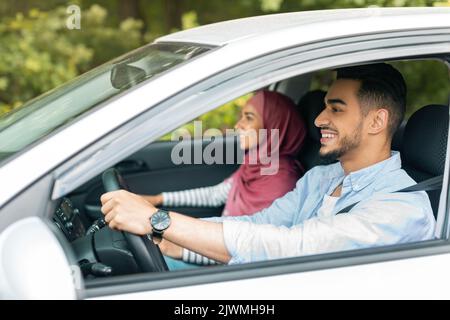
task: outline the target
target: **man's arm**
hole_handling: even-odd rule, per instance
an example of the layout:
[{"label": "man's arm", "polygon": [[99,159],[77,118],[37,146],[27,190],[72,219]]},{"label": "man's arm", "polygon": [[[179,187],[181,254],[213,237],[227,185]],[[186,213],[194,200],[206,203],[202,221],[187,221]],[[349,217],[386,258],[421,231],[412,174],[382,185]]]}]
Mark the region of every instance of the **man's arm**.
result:
[{"label": "man's arm", "polygon": [[[249,222],[255,224],[271,224],[277,226],[291,226],[294,219],[294,216],[300,208],[300,203],[301,195],[300,191],[303,187],[302,181],[297,183],[297,188],[278,199],[269,207],[256,214],[233,217],[218,217],[204,218],[200,220],[221,223],[225,220],[230,221],[236,221]],[[162,252],[166,255],[176,259],[182,259],[183,248],[165,239],[159,245]],[[195,249],[190,251],[199,252]]]},{"label": "man's arm", "polygon": [[[299,211],[305,196],[304,191],[307,178],[311,173],[307,173],[303,178],[298,181],[295,189],[276,201],[268,208],[257,214],[250,216],[214,218],[209,221],[190,218],[179,214],[171,213],[172,226],[164,234],[164,238],[169,241],[162,244],[163,253],[174,258],[181,258],[182,248],[185,248],[222,263],[227,263],[231,257],[226,247],[221,220],[230,220],[248,222],[255,224],[271,224],[275,226],[291,226],[295,216]],[[101,196],[102,211],[110,228],[126,231],[141,235],[151,233],[149,218],[157,210],[140,196],[121,190],[107,193]]]},{"label": "man's arm", "polygon": [[323,218],[318,217],[309,219],[298,225],[290,228],[267,225],[255,225],[247,222],[223,221],[223,229],[227,247],[234,261],[248,262],[340,251],[427,240],[432,239],[435,223],[426,193],[394,194],[375,195],[373,198],[354,207],[350,212]]},{"label": "man's arm", "polygon": [[[225,245],[221,223],[204,221],[189,217],[170,211],[171,225],[164,233],[164,239],[217,261],[227,263],[231,258]],[[123,190],[104,193],[101,198],[102,206],[102,212],[105,216],[105,220],[108,224],[110,228],[118,230],[125,231],[140,235],[150,234],[152,232],[150,222],[150,216],[158,210],[140,196]]]},{"label": "man's arm", "polygon": [[[214,222],[233,221],[247,222],[255,224],[270,224],[276,226],[284,226],[288,227],[292,226],[294,219],[300,212],[306,196],[305,192],[308,179],[313,179],[310,173],[315,171],[313,169],[298,181],[295,188],[281,197],[277,199],[267,208],[259,212],[252,215],[234,216],[203,218],[202,220]],[[302,217],[298,217],[300,221]]]},{"label": "man's arm", "polygon": [[164,233],[164,238],[187,249],[194,251],[206,257],[226,264],[231,258],[225,244],[223,233],[222,223],[218,223],[200,220],[193,218],[174,212],[170,212],[171,221],[171,225]]}]

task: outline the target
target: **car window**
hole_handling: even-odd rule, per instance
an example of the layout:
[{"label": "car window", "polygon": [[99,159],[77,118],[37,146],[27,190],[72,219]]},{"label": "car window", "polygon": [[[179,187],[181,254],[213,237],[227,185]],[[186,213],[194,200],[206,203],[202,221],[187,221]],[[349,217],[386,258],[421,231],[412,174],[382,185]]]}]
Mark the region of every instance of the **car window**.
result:
[{"label": "car window", "polygon": [[165,141],[178,140],[176,137],[182,136],[188,138],[192,138],[196,139],[201,138],[204,136],[220,136],[225,134],[227,129],[233,129],[240,116],[241,109],[253,94],[249,93],[231,101],[211,111],[206,113],[183,125],[171,132],[163,136],[158,140]]},{"label": "car window", "polygon": [[[449,73],[447,66],[440,61],[436,60],[425,60],[409,61],[404,60],[390,63],[401,72],[405,79],[407,86],[407,103],[405,117],[406,120],[417,110],[428,104],[435,104],[448,105],[450,96]],[[325,70],[314,73],[311,83],[311,90],[320,89],[326,91],[334,79],[334,71],[328,70]]]},{"label": "car window", "polygon": [[209,47],[186,44],[152,44],[139,49],[96,68],[64,85],[29,102],[17,109],[0,117],[0,162],[18,152],[39,139],[48,135],[61,126],[86,112],[102,102],[134,86],[143,81],[154,77],[170,69],[183,62],[208,51]]}]

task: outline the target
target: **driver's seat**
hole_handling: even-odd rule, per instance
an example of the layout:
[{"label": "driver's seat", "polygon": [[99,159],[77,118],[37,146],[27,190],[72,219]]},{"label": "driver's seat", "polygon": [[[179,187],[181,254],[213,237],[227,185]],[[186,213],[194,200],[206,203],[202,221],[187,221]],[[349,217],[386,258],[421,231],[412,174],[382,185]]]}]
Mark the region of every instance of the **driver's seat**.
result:
[{"label": "driver's seat", "polygon": [[[401,150],[402,165],[404,170],[418,183],[431,178],[442,175],[444,171],[447,147],[447,142],[449,123],[449,108],[444,105],[427,105],[414,113],[409,119],[406,125]],[[427,191],[429,196],[435,217],[437,214],[440,194],[440,190]]]}]

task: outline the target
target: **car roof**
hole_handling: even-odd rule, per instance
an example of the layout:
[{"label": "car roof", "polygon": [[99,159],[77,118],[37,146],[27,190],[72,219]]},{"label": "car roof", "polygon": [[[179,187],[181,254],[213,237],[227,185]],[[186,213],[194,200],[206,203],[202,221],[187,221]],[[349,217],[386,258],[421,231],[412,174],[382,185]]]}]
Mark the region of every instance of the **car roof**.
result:
[{"label": "car roof", "polygon": [[[327,10],[298,12],[266,15],[226,21],[203,26],[175,33],[159,38],[156,42],[180,42],[197,43],[220,46],[235,42],[245,41],[254,38],[270,38],[275,35],[279,35],[283,30],[298,29],[298,35],[302,35],[302,28],[306,32],[310,32],[312,24],[322,31],[321,37],[326,38],[328,29],[330,32],[329,36],[333,36],[333,30],[340,27],[347,34],[354,34],[380,31],[429,28],[450,27],[450,8],[439,7],[429,8],[383,8],[373,7],[371,8]],[[368,25],[370,28],[360,29],[361,24]]]}]

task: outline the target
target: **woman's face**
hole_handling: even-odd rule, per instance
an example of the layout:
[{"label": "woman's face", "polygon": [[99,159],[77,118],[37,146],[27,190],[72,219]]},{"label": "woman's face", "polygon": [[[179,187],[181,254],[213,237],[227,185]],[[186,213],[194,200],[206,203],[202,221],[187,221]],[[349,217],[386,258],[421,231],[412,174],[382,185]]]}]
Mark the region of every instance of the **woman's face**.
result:
[{"label": "woman's face", "polygon": [[263,122],[262,117],[251,104],[246,104],[243,108],[241,112],[241,117],[234,127],[237,129],[239,136],[241,149],[246,150],[252,149],[258,145],[259,130],[263,128]]}]

